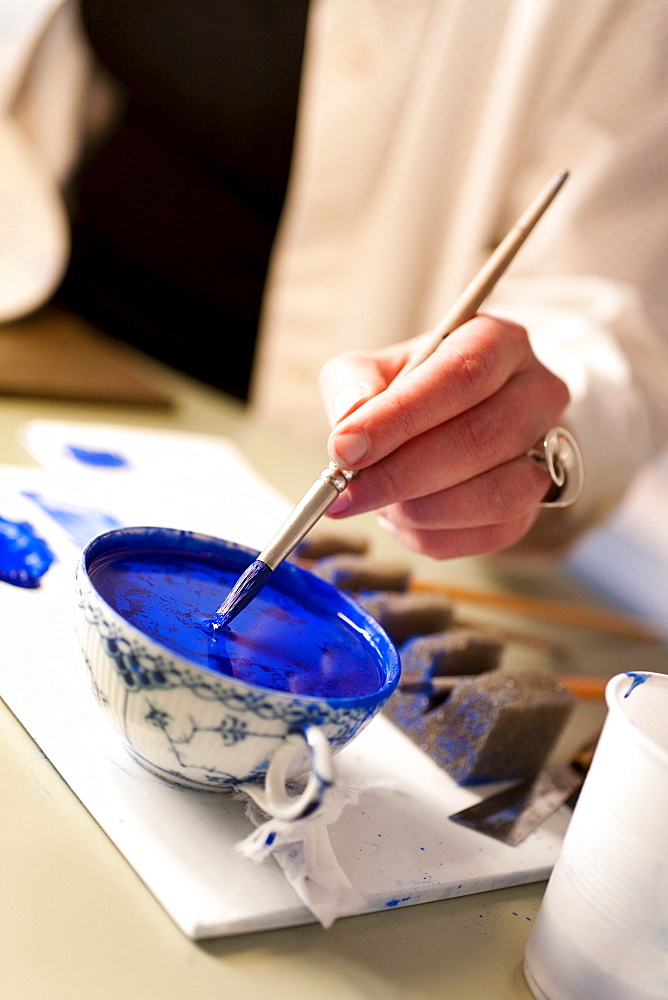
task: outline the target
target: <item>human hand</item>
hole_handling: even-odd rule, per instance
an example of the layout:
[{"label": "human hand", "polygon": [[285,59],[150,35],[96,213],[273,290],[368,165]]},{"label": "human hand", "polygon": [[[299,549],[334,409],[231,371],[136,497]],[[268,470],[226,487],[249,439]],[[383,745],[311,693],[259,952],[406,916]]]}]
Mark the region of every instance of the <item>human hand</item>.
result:
[{"label": "human hand", "polygon": [[327,362],[320,375],[320,387],[333,429],[328,444],[330,459],[342,468],[360,471],[328,511],[329,517],[343,517],[378,509],[380,524],[407,548],[441,559],[501,551],[519,541],[531,527],[552,484],[548,473],[527,454],[559,420],[570,398],[565,384],[536,359],[525,329],[509,321],[480,314],[457,329],[416,369],[393,381],[424,340],[420,337],[377,351],[344,353]]}]

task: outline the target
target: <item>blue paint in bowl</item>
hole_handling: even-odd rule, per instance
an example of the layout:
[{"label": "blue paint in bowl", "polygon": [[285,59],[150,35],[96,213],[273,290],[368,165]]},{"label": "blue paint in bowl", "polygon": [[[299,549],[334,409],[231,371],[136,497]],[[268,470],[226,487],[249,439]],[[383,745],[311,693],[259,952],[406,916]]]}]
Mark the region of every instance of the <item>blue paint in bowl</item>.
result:
[{"label": "blue paint in bowl", "polygon": [[95,589],[105,602],[127,622],[173,653],[216,675],[231,677],[255,687],[306,697],[323,698],[330,702],[370,707],[386,701],[399,680],[399,657],[389,638],[371,616],[346,594],[288,561],[279,566],[266,586],[229,627],[213,637],[206,626],[244,569],[257,557],[257,551],[216,538],[173,529],[141,527],[108,532],[91,541],[84,552],[84,566]]}]

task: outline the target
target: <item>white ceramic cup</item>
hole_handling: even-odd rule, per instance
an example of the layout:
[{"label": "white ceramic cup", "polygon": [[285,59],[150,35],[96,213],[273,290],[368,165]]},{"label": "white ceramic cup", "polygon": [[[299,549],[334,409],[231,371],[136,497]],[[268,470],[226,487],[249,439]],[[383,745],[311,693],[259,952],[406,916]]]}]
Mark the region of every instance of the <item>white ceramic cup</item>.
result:
[{"label": "white ceramic cup", "polygon": [[527,982],[538,1000],[666,1000],[668,996],[668,676],[656,673],[628,673],[611,678],[605,690],[608,712],[591,766],[575,808],[559,858],[550,879],[526,949],[524,969]]},{"label": "white ceramic cup", "polygon": [[[363,647],[378,668],[379,686],[365,695],[329,697],[263,687],[210,669],[173,651],[166,636],[163,642],[132,624],[102,597],[89,571],[96,561],[143,551],[212,565],[216,573],[233,572],[235,579],[258,554],[242,546],[198,533],[155,527],[117,528],[94,537],[83,549],[76,572],[75,630],[98,705],[136,761],[166,781],[199,790],[222,791],[252,785],[270,814],[285,820],[299,819],[315,811],[333,780],[331,757],[348,744],[382,708],[399,681],[399,657],[387,634],[361,606],[331,585],[286,560],[274,571],[268,590],[293,629],[299,631],[301,609],[330,616],[340,631],[339,652],[331,668],[345,672],[353,643]],[[291,794],[287,782],[307,774],[305,790],[299,795]],[[288,633],[286,659],[290,654]]]}]

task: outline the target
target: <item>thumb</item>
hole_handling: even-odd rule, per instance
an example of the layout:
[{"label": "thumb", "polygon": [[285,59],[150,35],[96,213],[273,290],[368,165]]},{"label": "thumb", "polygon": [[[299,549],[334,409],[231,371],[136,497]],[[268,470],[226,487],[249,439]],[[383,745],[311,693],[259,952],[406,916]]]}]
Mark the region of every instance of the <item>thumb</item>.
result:
[{"label": "thumb", "polygon": [[322,367],[319,378],[319,387],[327,415],[331,425],[335,425],[365,402],[386,388],[388,383],[377,356],[370,353],[358,352],[347,352],[331,359]]}]

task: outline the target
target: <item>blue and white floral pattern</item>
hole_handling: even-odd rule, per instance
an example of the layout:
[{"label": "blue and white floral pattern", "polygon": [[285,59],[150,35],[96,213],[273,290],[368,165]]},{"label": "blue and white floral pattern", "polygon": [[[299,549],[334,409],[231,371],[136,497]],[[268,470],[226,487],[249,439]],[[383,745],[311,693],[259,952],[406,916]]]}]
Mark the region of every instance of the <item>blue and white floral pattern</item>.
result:
[{"label": "blue and white floral pattern", "polygon": [[[196,788],[223,789],[263,779],[274,751],[289,732],[302,731],[309,725],[318,725],[328,738],[332,754],[345,747],[381,708],[386,698],[329,703],[326,699],[294,696],[284,692],[264,690],[189,663],[160,646],[122,618],[101,599],[89,581],[82,556],[76,575],[75,630],[98,702],[134,758],[164,779]],[[295,775],[306,769],[309,757],[305,748],[303,759],[296,764]]]}]

